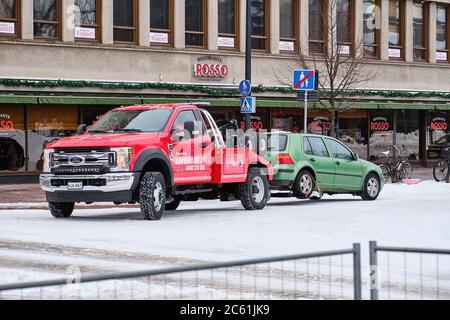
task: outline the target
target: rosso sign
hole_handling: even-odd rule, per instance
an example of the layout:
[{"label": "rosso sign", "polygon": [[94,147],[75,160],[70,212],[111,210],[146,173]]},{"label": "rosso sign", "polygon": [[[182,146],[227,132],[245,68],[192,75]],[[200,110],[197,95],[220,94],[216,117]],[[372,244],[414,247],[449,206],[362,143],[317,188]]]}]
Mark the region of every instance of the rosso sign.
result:
[{"label": "rosso sign", "polygon": [[389,129],[389,123],[387,122],[382,122],[374,121],[370,123],[370,127],[371,131],[388,131]]},{"label": "rosso sign", "polygon": [[15,129],[13,127],[13,122],[10,120],[1,120],[0,123],[0,130],[11,130]]},{"label": "rosso sign", "polygon": [[448,126],[446,122],[431,122],[430,125],[430,129],[436,131],[447,131]]},{"label": "rosso sign", "polygon": [[223,78],[227,76],[229,71],[227,65],[223,64],[200,63],[199,63],[194,64],[194,75],[198,77],[206,77]]}]

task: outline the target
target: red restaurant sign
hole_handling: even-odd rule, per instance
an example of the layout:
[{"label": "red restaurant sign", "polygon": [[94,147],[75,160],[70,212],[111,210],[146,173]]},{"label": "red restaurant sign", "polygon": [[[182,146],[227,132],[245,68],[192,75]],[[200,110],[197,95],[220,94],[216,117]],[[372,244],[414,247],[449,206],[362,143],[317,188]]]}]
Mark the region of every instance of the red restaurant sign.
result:
[{"label": "red restaurant sign", "polygon": [[221,57],[211,56],[203,56],[198,58],[196,63],[194,65],[194,76],[199,77],[215,79],[221,79],[227,77],[229,70],[227,65],[223,63]]},{"label": "red restaurant sign", "polygon": [[13,122],[11,119],[10,115],[4,114],[0,114],[0,131],[9,131],[14,130],[14,127]]}]

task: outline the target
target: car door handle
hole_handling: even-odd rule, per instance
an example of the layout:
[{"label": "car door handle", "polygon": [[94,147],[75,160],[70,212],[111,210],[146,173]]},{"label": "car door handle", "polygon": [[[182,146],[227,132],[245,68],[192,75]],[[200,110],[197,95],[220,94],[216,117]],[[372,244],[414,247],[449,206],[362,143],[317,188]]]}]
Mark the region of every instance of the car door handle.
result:
[{"label": "car door handle", "polygon": [[315,158],[310,158],[309,161],[314,162],[316,161]]},{"label": "car door handle", "polygon": [[208,146],[208,143],[202,143],[201,142],[200,147],[204,149],[205,148]]},{"label": "car door handle", "polygon": [[340,162],[338,161],[334,162],[337,164],[335,165],[340,165]]}]

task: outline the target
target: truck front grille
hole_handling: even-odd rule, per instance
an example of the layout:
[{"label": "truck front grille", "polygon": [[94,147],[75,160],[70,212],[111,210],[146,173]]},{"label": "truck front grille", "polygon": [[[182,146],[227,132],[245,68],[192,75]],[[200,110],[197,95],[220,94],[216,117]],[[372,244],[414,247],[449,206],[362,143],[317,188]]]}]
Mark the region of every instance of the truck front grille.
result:
[{"label": "truck front grille", "polygon": [[102,166],[81,166],[77,167],[73,166],[61,167],[61,166],[56,168],[52,168],[51,171],[53,174],[103,174],[109,172],[109,168]]},{"label": "truck front grille", "polygon": [[84,148],[82,149],[57,149],[51,156],[50,160],[51,168],[51,172],[57,174],[101,174],[109,171],[109,168],[115,166],[116,158],[116,153],[104,148],[93,149],[89,148],[89,149]]}]

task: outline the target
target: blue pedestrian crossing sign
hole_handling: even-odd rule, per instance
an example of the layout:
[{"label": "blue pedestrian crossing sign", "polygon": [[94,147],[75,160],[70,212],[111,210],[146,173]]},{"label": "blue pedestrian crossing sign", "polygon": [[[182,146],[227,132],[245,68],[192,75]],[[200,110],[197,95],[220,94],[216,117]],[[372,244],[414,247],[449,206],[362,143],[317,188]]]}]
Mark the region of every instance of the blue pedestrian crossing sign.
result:
[{"label": "blue pedestrian crossing sign", "polygon": [[245,97],[241,98],[241,113],[256,113],[256,99],[253,97]]},{"label": "blue pedestrian crossing sign", "polygon": [[315,71],[313,70],[294,70],[293,77],[293,82],[292,87],[294,90],[303,91],[311,91],[315,90]]},{"label": "blue pedestrian crossing sign", "polygon": [[240,94],[244,97],[249,96],[251,92],[251,85],[250,81],[246,80],[244,80],[240,82],[239,89]]}]

